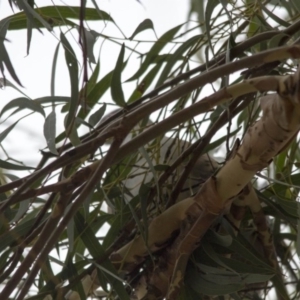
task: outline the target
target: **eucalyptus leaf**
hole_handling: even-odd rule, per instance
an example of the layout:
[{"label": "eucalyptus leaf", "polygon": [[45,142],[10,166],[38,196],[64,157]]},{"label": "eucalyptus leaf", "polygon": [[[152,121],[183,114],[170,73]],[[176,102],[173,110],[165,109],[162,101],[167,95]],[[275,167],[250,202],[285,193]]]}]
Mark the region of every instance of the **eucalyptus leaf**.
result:
[{"label": "eucalyptus leaf", "polygon": [[125,45],[123,44],[120,51],[113,74],[112,73],[111,84],[111,93],[113,101],[119,106],[123,107],[126,105],[123,91],[121,81],[121,75],[123,68],[123,63],[125,51]]},{"label": "eucalyptus leaf", "polygon": [[89,117],[89,124],[93,126],[94,126],[100,121],[104,114],[106,109],[106,104],[103,104],[98,110]]},{"label": "eucalyptus leaf", "polygon": [[0,143],[3,141],[10,132],[15,126],[19,121],[15,122],[15,123],[11,125],[6,129],[0,133]]},{"label": "eucalyptus leaf", "polygon": [[12,108],[18,107],[19,109],[16,111],[11,114],[13,114],[20,110],[27,109],[29,109],[35,112],[37,112],[41,114],[45,117],[45,113],[43,108],[37,101],[31,100],[27,98],[22,97],[10,101],[7,105],[4,106],[0,113],[0,117],[7,111]]},{"label": "eucalyptus leaf", "polygon": [[136,79],[140,77],[148,68],[151,63],[154,62],[157,57],[159,53],[169,41],[173,39],[176,33],[179,31],[183,24],[181,24],[171,29],[160,37],[157,41],[151,48],[149,52],[147,54],[142,64],[136,73],[126,81],[131,81]]},{"label": "eucalyptus leaf", "polygon": [[143,31],[148,29],[152,29],[154,32],[154,27],[153,23],[150,19],[146,19],[140,23],[134,32],[129,39],[131,40],[138,34]]},{"label": "eucalyptus leaf", "polygon": [[65,125],[66,127],[67,132],[68,131],[71,124],[74,120],[78,105],[79,97],[79,93],[78,88],[79,84],[78,75],[78,64],[75,53],[67,39],[63,33],[61,33],[60,38],[65,51],[65,56],[66,64],[68,68],[71,86],[71,100],[69,109],[68,113],[68,117]]},{"label": "eucalyptus leaf", "polygon": [[46,117],[44,125],[44,134],[47,144],[48,147],[51,153],[57,155],[58,153],[56,149],[55,139],[56,135],[56,115],[55,111],[53,111]]},{"label": "eucalyptus leaf", "polygon": [[35,169],[35,168],[27,166],[17,165],[0,159],[0,168],[11,170],[30,170]]}]

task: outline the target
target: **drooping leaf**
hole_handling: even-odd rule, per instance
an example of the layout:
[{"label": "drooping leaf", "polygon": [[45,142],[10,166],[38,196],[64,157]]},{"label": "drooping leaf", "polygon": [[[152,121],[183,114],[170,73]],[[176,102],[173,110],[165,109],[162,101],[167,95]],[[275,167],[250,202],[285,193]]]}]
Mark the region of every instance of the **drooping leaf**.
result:
[{"label": "drooping leaf", "polygon": [[[100,61],[99,59],[92,74],[87,83],[87,95],[89,95],[91,91],[92,91],[95,86],[98,79],[99,74],[100,70]],[[90,105],[90,103],[87,104]]]},{"label": "drooping leaf", "polygon": [[39,103],[39,104],[52,103],[56,103],[54,104],[61,103],[68,103],[72,100],[71,99],[70,97],[62,96],[46,96],[44,97],[33,99],[33,101]]},{"label": "drooping leaf", "polygon": [[67,127],[67,121],[69,118],[69,112],[65,117],[64,122],[65,128],[69,128],[66,130],[68,130],[67,135],[71,142],[74,146],[78,145],[81,143],[77,130],[78,124],[77,118],[74,118],[74,122],[71,127]]},{"label": "drooping leaf", "polygon": [[74,247],[74,218],[72,218],[68,224],[67,227],[68,243],[69,251],[73,251]]},{"label": "drooping leaf", "polygon": [[145,59],[136,73],[131,77],[126,81],[129,81],[135,80],[138,78],[147,70],[149,66],[156,58],[159,53],[169,41],[173,39],[175,35],[180,29],[183,25],[184,24],[182,24],[175,27],[168,31],[158,39],[156,43],[152,46],[150,50],[147,54],[145,58]]},{"label": "drooping leaf", "polygon": [[94,126],[100,121],[104,114],[106,109],[106,104],[103,104],[98,110],[89,117],[89,124],[93,126]]},{"label": "drooping leaf", "polygon": [[[35,220],[36,219],[32,218],[19,223],[15,227],[1,235],[0,252],[0,253],[4,250],[18,239],[21,237],[25,236],[31,229],[32,231],[32,225],[34,224]],[[47,213],[46,218],[48,215]]]},{"label": "drooping leaf", "polygon": [[134,32],[129,39],[131,40],[139,33],[143,31],[148,29],[152,29],[154,32],[154,28],[153,23],[150,19],[146,19],[140,23]]},{"label": "drooping leaf", "polygon": [[268,9],[264,4],[261,9],[272,19],[279,24],[284,27],[288,27],[291,25],[283,19],[284,18],[281,18]]},{"label": "drooping leaf", "polygon": [[[94,88],[90,91],[88,95],[88,99],[89,107],[93,107],[108,89],[109,89],[113,72],[113,70],[106,75],[98,82],[95,84]],[[65,132],[64,130],[56,139],[56,143],[60,142],[61,141],[65,138]],[[81,118],[85,117],[88,113],[83,107],[82,107],[78,115],[78,116],[82,116]]]},{"label": "drooping leaf", "polygon": [[44,136],[46,140],[49,151],[54,154],[57,155],[58,153],[56,149],[55,139],[56,135],[56,114],[54,110],[46,117],[44,125]]},{"label": "drooping leaf", "polygon": [[53,58],[52,66],[51,75],[50,90],[51,96],[54,96],[55,92],[55,85],[56,71],[57,61],[59,49],[60,43],[58,43],[55,50]]},{"label": "drooping leaf", "polygon": [[[298,257],[300,257],[300,230],[298,230],[297,233],[296,248],[296,252],[297,250]],[[300,228],[300,205],[298,205],[298,210],[297,208],[298,216],[298,228]]]},{"label": "drooping leaf", "polygon": [[11,170],[30,170],[34,169],[33,167],[18,165],[5,161],[4,161],[0,159],[0,168]]},{"label": "drooping leaf", "polygon": [[220,4],[219,0],[210,0],[212,1],[208,1],[205,10],[205,27],[207,36],[208,44],[211,50],[213,50],[213,48],[211,38],[211,27],[210,23],[212,19],[212,15],[216,7]]},{"label": "drooping leaf", "polygon": [[15,126],[19,121],[16,121],[15,123],[11,125],[6,129],[0,133],[0,143],[3,141],[10,132]]},{"label": "drooping leaf", "polygon": [[[88,224],[84,222],[83,217],[78,211],[74,219],[76,228],[81,238],[89,252],[94,259],[98,259],[102,256],[104,259],[105,254],[104,249],[95,236],[94,232],[93,232]],[[104,270],[106,276],[110,282],[114,286],[114,290],[120,298],[125,300],[129,298],[127,293],[120,279],[115,279],[119,277],[116,272],[108,258],[102,261],[100,271],[98,268],[98,272]]]},{"label": "drooping leaf", "polygon": [[[40,15],[44,22],[40,22],[40,18],[35,19],[37,28],[46,28],[50,28],[58,26],[60,27],[63,25],[76,26],[78,25],[68,19],[74,19],[78,20],[80,17],[80,7],[72,6],[61,6],[55,5],[51,6],[40,7],[33,10]],[[8,30],[18,30],[27,28],[27,18],[25,12],[21,12],[5,18],[0,21],[0,29],[1,27],[1,23],[9,22],[9,26]],[[96,9],[87,7],[85,10],[85,20],[90,21],[101,21],[99,20],[109,21],[114,23],[114,21],[109,14],[104,11],[100,10],[100,14]],[[34,14],[34,19],[36,16]]]},{"label": "drooping leaf", "polygon": [[189,269],[185,277],[185,281],[188,285],[190,287],[200,294],[211,295],[224,295],[235,292],[241,290],[244,286],[244,284],[240,283],[227,284],[221,285],[216,282],[212,282],[207,280],[203,278],[202,273],[201,273],[194,268],[189,268]]},{"label": "drooping leaf", "polygon": [[30,22],[34,23],[34,18],[38,20],[44,27],[50,31],[52,31],[52,28],[48,22],[44,20],[44,18],[31,7],[28,2],[20,0],[16,0],[18,5],[20,9],[24,10],[25,13],[28,21],[29,18]]},{"label": "drooping leaf", "polygon": [[160,86],[166,79],[174,65],[180,60],[181,60],[183,55],[187,50],[195,45],[199,40],[199,38],[203,35],[198,35],[194,36],[182,44],[171,56],[167,61],[166,65],[163,70],[157,82],[156,87]]},{"label": "drooping leaf", "polygon": [[96,103],[95,101],[91,101],[90,93],[92,92],[97,82],[100,70],[100,61],[99,59],[92,74],[88,81],[80,92],[80,95],[85,95],[87,96],[87,100],[85,104],[85,106],[81,107],[77,115],[77,117],[82,118],[80,119],[85,119],[86,117],[89,113]]},{"label": "drooping leaf", "polygon": [[78,106],[79,96],[78,85],[79,87],[78,74],[78,64],[75,53],[67,39],[63,33],[61,33],[60,37],[65,53],[65,58],[69,73],[70,80],[71,86],[71,99],[70,106],[68,112],[68,117],[65,125],[68,132],[69,128],[69,127],[74,120],[76,112]]},{"label": "drooping leaf", "polygon": [[18,111],[25,109],[29,109],[35,112],[37,112],[41,114],[45,117],[45,113],[43,108],[38,102],[33,100],[29,100],[28,98],[22,97],[20,98],[18,98],[11,101],[6,105],[3,108],[0,113],[0,117],[7,111],[12,108],[18,107],[19,109],[16,111],[11,114],[13,114],[17,112]]},{"label": "drooping leaf", "polygon": [[12,218],[11,223],[16,222],[18,222],[20,218],[24,216],[24,215],[28,209],[30,205],[30,199],[26,199],[26,200],[20,202],[19,207],[17,213],[13,219]]},{"label": "drooping leaf", "polygon": [[160,63],[156,63],[154,67],[150,70],[140,82],[139,84],[130,97],[128,101],[128,105],[129,104],[140,98],[151,84],[153,83],[153,81],[157,75],[162,66],[163,62],[158,62]]},{"label": "drooping leaf", "polygon": [[116,65],[112,76],[111,83],[111,93],[113,101],[119,106],[123,107],[126,105],[123,91],[121,81],[121,75],[123,68],[123,63],[125,51],[125,45],[123,44],[120,51]]},{"label": "drooping leaf", "polygon": [[5,38],[9,23],[9,21],[3,21],[3,19],[0,23],[0,69],[5,82],[4,68],[4,64],[9,73],[16,82],[21,86],[23,86],[22,85],[15,71],[11,62],[8,54],[4,44]]},{"label": "drooping leaf", "polygon": [[20,93],[25,97],[30,99],[30,97],[24,93],[24,92],[19,89],[10,81],[6,78],[0,78],[0,88],[5,87],[3,88],[8,87],[10,87],[14,89]]},{"label": "drooping leaf", "polygon": [[86,45],[87,52],[86,54],[89,62],[92,63],[96,63],[95,57],[93,52],[95,43],[96,43],[97,38],[99,35],[96,31],[92,30],[88,30],[84,28],[83,27],[83,32],[81,37],[82,41],[82,43],[85,43]]}]

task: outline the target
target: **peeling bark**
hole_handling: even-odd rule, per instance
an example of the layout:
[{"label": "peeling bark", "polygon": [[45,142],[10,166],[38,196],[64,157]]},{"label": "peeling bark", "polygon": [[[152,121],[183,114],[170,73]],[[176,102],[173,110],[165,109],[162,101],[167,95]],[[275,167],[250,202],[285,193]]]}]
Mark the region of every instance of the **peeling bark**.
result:
[{"label": "peeling bark", "polygon": [[[132,271],[143,262],[149,251],[154,252],[161,251],[160,257],[153,266],[145,271],[135,287],[135,299],[175,299],[183,283],[186,266],[190,255],[199,244],[203,236],[217,218],[230,210],[237,212],[237,224],[243,214],[242,210],[237,209],[241,200],[237,198],[234,209],[231,204],[257,172],[266,167],[275,156],[288,146],[300,129],[299,78],[299,72],[293,75],[265,79],[265,85],[255,80],[247,81],[247,85],[254,86],[254,90],[276,89],[277,93],[265,96],[261,99],[262,117],[249,128],[241,144],[230,158],[217,174],[206,181],[196,195],[177,203],[165,211],[151,222],[148,229],[148,240],[144,241],[142,237],[138,236],[110,256],[111,260],[118,270],[128,272]],[[248,201],[254,217],[254,221],[260,233],[260,238],[265,247],[265,252],[271,264],[276,265],[276,258],[274,261],[274,251],[271,246],[271,238],[260,207],[249,189]],[[235,89],[228,89],[221,93],[226,99],[237,94],[228,93]],[[170,236],[179,231],[174,241],[170,241]]]}]

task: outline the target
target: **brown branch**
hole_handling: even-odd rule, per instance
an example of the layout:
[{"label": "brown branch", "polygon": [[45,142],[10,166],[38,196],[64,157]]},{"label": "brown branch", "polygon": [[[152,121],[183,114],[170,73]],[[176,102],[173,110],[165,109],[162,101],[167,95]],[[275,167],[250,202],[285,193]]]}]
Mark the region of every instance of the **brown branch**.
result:
[{"label": "brown branch", "polygon": [[[281,151],[291,140],[300,129],[300,113],[299,70],[296,74],[277,78],[267,84],[268,88],[277,86],[279,94],[269,95],[263,98],[261,102],[263,113],[262,118],[249,128],[240,147],[230,159],[216,175],[205,183],[195,197],[187,199],[174,205],[152,221],[149,227],[147,249],[139,236],[131,242],[112,254],[111,259],[116,266],[128,271],[132,269],[142,261],[148,250],[155,251],[160,250],[159,245],[163,245],[169,236],[181,225],[181,232],[166,253],[166,261],[163,269],[153,272],[149,281],[149,290],[153,285],[160,291],[161,296],[165,296],[168,289],[168,299],[174,299],[183,281],[187,259],[198,244],[201,238],[217,217],[229,209],[234,198],[258,171],[267,166],[271,159]],[[162,228],[161,224],[168,224],[168,228]]]},{"label": "brown branch", "polygon": [[[94,173],[93,173],[80,194],[74,201],[68,211],[64,216],[52,234],[48,239],[44,240],[44,247],[38,252],[39,254],[29,274],[21,291],[16,300],[22,300],[25,296],[32,283],[35,279],[36,275],[40,269],[48,254],[52,249],[57,240],[67,225],[74,216],[82,204],[86,199],[91,192],[102,177],[104,173],[110,166],[123,140],[127,134],[126,130],[120,132],[116,139],[115,139],[105,157],[98,166]],[[0,298],[3,292],[4,295],[8,295],[13,291],[10,289],[5,290],[5,288],[0,294]],[[50,229],[45,226],[45,230],[48,230],[48,234]],[[11,280],[15,282],[13,276]],[[61,212],[61,209],[58,210]]]},{"label": "brown branch", "polygon": [[[129,111],[135,108],[145,101],[145,100],[150,99],[156,96],[162,91],[168,88],[171,88],[181,82],[189,79],[196,74],[212,69],[220,65],[225,63],[226,59],[227,52],[223,53],[198,67],[179,75],[138,99],[133,103],[129,104],[126,108],[126,110],[121,109],[117,111],[112,115],[110,119],[105,122],[101,122],[97,127],[95,133],[90,134],[90,133],[83,136],[80,138],[84,141],[95,138],[100,129],[100,131],[112,121],[116,119],[121,117],[126,111]],[[285,29],[281,31],[275,30],[264,32],[256,35],[240,43],[233,47],[230,51],[230,60],[240,56],[248,49],[263,41],[270,39],[275,36],[282,33],[287,35],[282,38],[282,42],[285,42],[288,37],[290,37],[297,32],[300,28],[300,21],[298,21],[293,24]],[[58,149],[64,151],[73,146],[70,143]],[[45,152],[45,155],[51,155],[51,153]]]}]

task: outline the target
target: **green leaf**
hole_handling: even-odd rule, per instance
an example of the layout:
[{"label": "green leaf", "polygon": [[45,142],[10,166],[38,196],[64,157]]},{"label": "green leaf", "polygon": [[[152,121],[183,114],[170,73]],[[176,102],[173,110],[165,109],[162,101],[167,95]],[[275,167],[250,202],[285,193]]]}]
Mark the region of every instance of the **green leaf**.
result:
[{"label": "green leaf", "polygon": [[65,51],[65,56],[66,64],[68,68],[71,85],[71,100],[69,109],[68,116],[65,127],[68,132],[69,128],[69,127],[74,119],[78,105],[79,97],[78,84],[79,86],[78,79],[78,65],[75,53],[72,48],[70,44],[63,33],[61,33],[60,38]]},{"label": "green leaf", "polygon": [[53,58],[51,74],[51,81],[50,86],[51,96],[54,96],[55,92],[55,87],[56,71],[57,61],[59,49],[60,43],[58,43],[55,50]]},{"label": "green leaf", "polygon": [[124,107],[126,105],[122,88],[121,78],[121,74],[123,69],[123,64],[125,49],[125,45],[123,44],[120,51],[116,65],[112,76],[111,83],[111,93],[113,101],[119,106]]},{"label": "green leaf", "polygon": [[4,78],[5,78],[4,73],[4,64],[7,69],[9,73],[16,82],[21,86],[23,86],[22,85],[16,73],[10,60],[9,56],[5,47],[4,44],[6,34],[8,25],[9,25],[9,21],[6,21],[6,22],[2,20],[0,23],[0,69]]},{"label": "green leaf", "polygon": [[283,19],[279,18],[276,14],[272,13],[265,5],[262,5],[262,10],[273,20],[282,26],[285,27],[285,28],[290,26],[290,24]]},{"label": "green leaf", "polygon": [[183,56],[183,55],[187,50],[195,45],[199,40],[202,35],[196,35],[185,42],[181,45],[167,61],[167,63],[160,76],[156,85],[156,87],[160,86],[167,78],[174,65],[180,60],[182,60]]},{"label": "green leaf", "polygon": [[[108,89],[110,86],[113,70],[106,75],[97,83],[95,85],[88,95],[88,99],[89,107],[93,107]],[[56,139],[56,143],[60,142],[61,141],[65,138],[65,131],[59,135]],[[79,114],[84,117],[87,115],[87,111],[86,113],[82,107]]]},{"label": "green leaf", "polygon": [[[31,218],[31,219],[18,223],[15,227],[1,235],[0,252],[0,253],[16,241],[20,241],[20,238],[24,236],[31,230],[33,230],[32,226],[35,222],[35,218]],[[3,220],[0,219],[0,220],[1,226],[3,221]],[[48,217],[48,213],[44,218]]]},{"label": "green leaf", "polygon": [[10,132],[15,126],[19,121],[16,121],[15,123],[11,125],[6,129],[2,132],[0,134],[0,143],[3,141]]},{"label": "green leaf", "polygon": [[153,23],[150,19],[146,19],[140,23],[134,32],[129,39],[130,40],[131,40],[139,33],[143,31],[148,29],[152,29],[154,32],[154,28]]},{"label": "green leaf", "polygon": [[[76,117],[74,121],[74,122],[71,127],[68,128],[68,137],[71,142],[73,146],[77,146],[77,145],[81,144],[81,143],[77,130],[78,124],[80,124],[80,123]],[[65,117],[64,122],[65,128],[67,128],[67,123],[66,125],[69,115],[68,113]]]},{"label": "green leaf", "polygon": [[110,283],[114,288],[113,290],[117,293],[120,299],[129,300],[128,295],[122,283],[122,279],[115,279],[119,278],[117,273],[113,266],[108,258],[104,259],[105,255],[105,252],[102,246],[96,238],[94,233],[88,224],[86,224],[83,217],[78,211],[74,218],[76,228],[80,236],[86,247],[94,259],[97,260],[102,259],[101,266],[101,270],[98,265],[98,273],[100,269],[100,271],[104,272]]},{"label": "green leaf", "polygon": [[[41,15],[36,12],[28,3],[28,2],[21,0],[16,0],[18,4],[18,6],[25,12],[27,19],[27,24],[28,22],[28,21],[34,23],[34,18],[38,20],[44,27],[50,31],[52,31],[52,28],[49,23],[44,20],[41,16]],[[30,44],[30,41],[29,42]]]},{"label": "green leaf", "polygon": [[30,99],[31,98],[19,89],[10,81],[6,78],[0,78],[0,88],[5,87],[10,87],[14,89],[20,93],[25,97]]},{"label": "green leaf", "polygon": [[130,97],[128,101],[128,105],[129,104],[140,98],[151,84],[159,71],[162,65],[162,62],[156,64],[155,65],[149,72],[141,81],[138,86],[134,91]]},{"label": "green leaf", "polygon": [[[92,74],[87,83],[87,95],[89,95],[94,88],[98,79],[99,74],[100,70],[100,61],[99,59],[94,70]],[[90,102],[88,104],[90,107]]]},{"label": "green leaf", "polygon": [[89,121],[88,121],[90,125],[94,126],[100,121],[104,114],[106,109],[106,104],[103,104],[98,110],[89,117]]},{"label": "green leaf", "polygon": [[136,73],[131,77],[126,81],[129,81],[135,80],[138,78],[147,70],[149,66],[157,57],[159,53],[164,47],[167,44],[171,41],[182,26],[184,24],[182,24],[173,28],[160,37],[157,41],[151,48],[149,52],[148,52],[144,61]]},{"label": "green leaf", "polygon": [[249,272],[242,274],[244,273],[236,273],[219,268],[208,266],[201,264],[197,264],[197,265],[201,271],[205,273],[205,274],[201,276],[203,278],[208,281],[212,283],[217,283],[218,285],[239,284],[248,284],[259,283],[267,281],[275,275],[273,273],[269,274],[265,274],[249,273]]},{"label": "green leaf", "polygon": [[47,96],[43,97],[37,98],[32,101],[34,101],[40,104],[51,103],[69,103],[71,99],[70,97],[60,96]]},{"label": "green leaf", "polygon": [[[62,25],[77,26],[76,23],[71,22],[68,18],[79,20],[80,18],[80,7],[70,6],[62,6],[52,5],[34,9],[42,18],[45,22],[40,22],[40,19],[35,19],[37,28],[41,28],[50,26],[50,28],[58,26],[61,27]],[[25,12],[20,12],[8,17],[4,19],[0,23],[0,29],[1,27],[1,23],[9,22],[9,26],[8,30],[18,30],[27,28],[27,18]],[[101,20],[106,21],[110,21],[114,23],[114,21],[109,14],[101,10],[98,13],[97,9],[85,7],[85,21],[97,21]]]},{"label": "green leaf", "polygon": [[58,153],[56,149],[55,139],[56,133],[56,115],[55,111],[53,111],[46,117],[44,125],[44,134],[47,144],[48,147],[51,153],[57,155]]},{"label": "green leaf", "polygon": [[[85,42],[86,44],[87,52],[86,54],[89,62],[92,63],[96,63],[96,61],[93,52],[94,46],[99,35],[96,31],[92,30],[88,30],[84,28],[83,27],[83,32],[81,37],[83,45]],[[79,30],[79,27],[78,28]]]},{"label": "green leaf", "polygon": [[12,170],[31,170],[36,168],[31,167],[18,165],[10,163],[6,161],[4,161],[0,159],[0,168]]},{"label": "green leaf", "polygon": [[[98,82],[89,88],[88,89],[88,104],[90,108],[94,107],[94,106],[102,97],[109,88],[110,86],[113,73],[113,71],[112,71],[107,74]],[[81,115],[83,114],[80,110],[79,116],[83,116]],[[84,108],[80,109],[83,110],[83,109]],[[85,116],[87,114],[86,112]]]},{"label": "green leaf", "polygon": [[7,105],[5,105],[0,114],[0,117],[8,110],[15,107],[18,107],[19,109],[13,112],[11,115],[15,114],[17,112],[26,108],[39,113],[43,115],[45,118],[45,113],[43,108],[37,101],[31,100],[27,98],[22,97],[10,101]]},{"label": "green leaf", "polygon": [[69,251],[73,251],[74,247],[74,218],[72,218],[67,225],[67,231],[68,241],[68,245]]},{"label": "green leaf", "polygon": [[217,282],[212,282],[206,279],[204,275],[201,275],[204,273],[200,273],[196,268],[192,267],[187,269],[187,273],[185,277],[185,283],[190,287],[193,289],[198,293],[208,295],[225,295],[237,291],[241,290],[244,286],[245,285],[240,283],[230,284],[226,284],[222,285]]},{"label": "green leaf", "polygon": [[205,10],[205,26],[208,43],[211,50],[213,50],[211,35],[211,29],[210,22],[213,18],[212,19],[212,14],[217,5],[220,4],[219,0],[209,0],[211,1],[207,1],[207,4]]},{"label": "green leaf", "polygon": [[26,199],[26,200],[21,201],[19,205],[19,207],[17,213],[11,221],[11,223],[16,222],[18,222],[24,215],[29,208],[29,207],[31,203],[30,199]]},{"label": "green leaf", "polygon": [[299,258],[300,256],[300,229],[299,231],[300,225],[300,205],[298,205],[298,210],[297,208],[298,215],[298,219],[297,223],[298,227],[297,234],[296,246],[296,250]]}]

